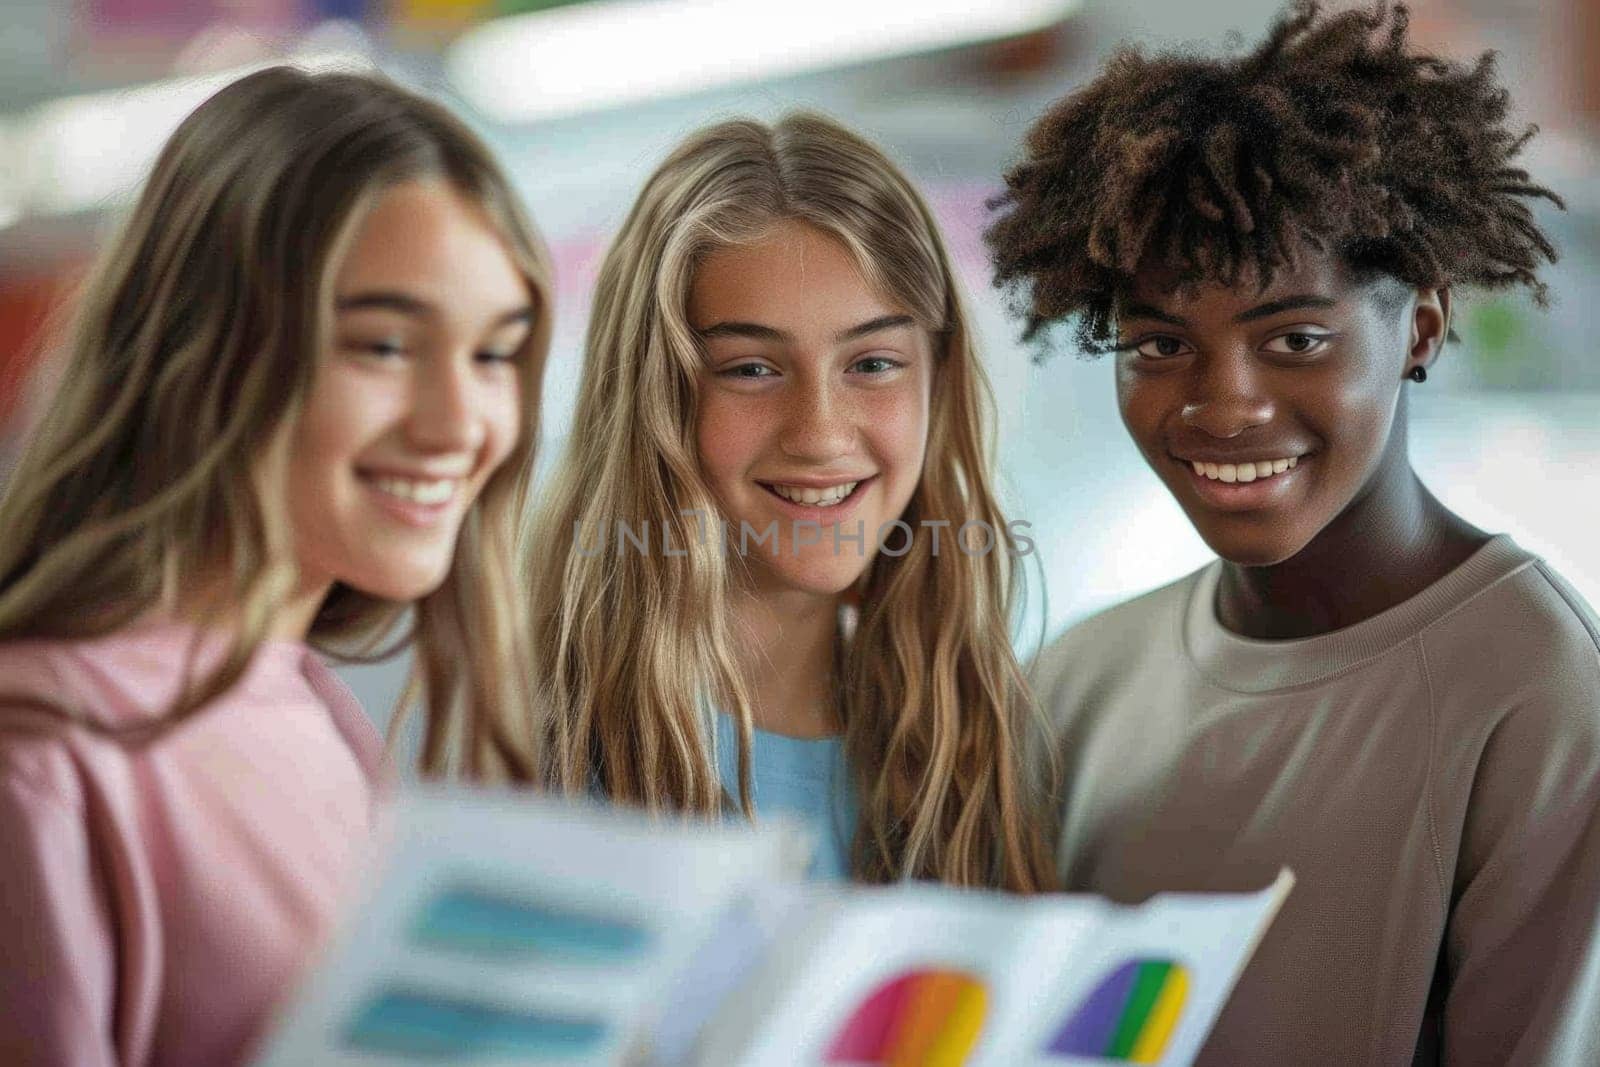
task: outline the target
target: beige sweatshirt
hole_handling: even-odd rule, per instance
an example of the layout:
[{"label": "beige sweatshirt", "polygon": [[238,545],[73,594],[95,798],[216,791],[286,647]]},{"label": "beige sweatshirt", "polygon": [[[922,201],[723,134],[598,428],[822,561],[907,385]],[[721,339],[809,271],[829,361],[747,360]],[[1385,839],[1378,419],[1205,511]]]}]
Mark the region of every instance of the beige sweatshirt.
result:
[{"label": "beige sweatshirt", "polygon": [[1282,865],[1293,868],[1298,884],[1241,979],[1200,1060],[1202,1064],[1561,1064],[1600,1066],[1600,628],[1593,610],[1549,567],[1502,535],[1421,594],[1357,626],[1309,639],[1260,642],[1225,631],[1214,619],[1219,563],[1075,626],[1041,655],[1032,669],[1041,703],[1053,722],[1064,774],[1060,863],[1068,887],[1133,902],[1164,890],[1215,891],[1265,887]]}]

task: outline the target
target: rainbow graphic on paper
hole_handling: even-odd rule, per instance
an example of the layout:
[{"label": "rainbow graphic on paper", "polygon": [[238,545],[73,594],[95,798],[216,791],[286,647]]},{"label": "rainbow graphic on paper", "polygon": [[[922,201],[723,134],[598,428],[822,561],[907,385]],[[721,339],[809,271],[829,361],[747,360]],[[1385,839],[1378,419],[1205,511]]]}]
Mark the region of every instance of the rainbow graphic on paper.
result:
[{"label": "rainbow graphic on paper", "polygon": [[1175,1030],[1188,995],[1189,977],[1186,968],[1170,959],[1128,960],[1103,980],[1085,1000],[1047,1049],[1048,1053],[1096,1058],[1113,1061],[1151,1064],[1159,1062]]},{"label": "rainbow graphic on paper", "polygon": [[904,973],[881,984],[858,1008],[827,1049],[826,1064],[867,1064],[888,1067],[961,1067],[977,1043],[988,1006],[988,992],[983,982],[962,971],[929,969]]}]

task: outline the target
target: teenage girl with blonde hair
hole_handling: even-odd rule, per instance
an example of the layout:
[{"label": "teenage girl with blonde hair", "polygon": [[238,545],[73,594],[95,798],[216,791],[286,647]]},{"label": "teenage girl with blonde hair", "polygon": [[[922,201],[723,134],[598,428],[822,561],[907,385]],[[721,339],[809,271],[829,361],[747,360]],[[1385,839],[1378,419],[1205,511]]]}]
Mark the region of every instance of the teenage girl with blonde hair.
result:
[{"label": "teenage girl with blonde hair", "polygon": [[444,109],[375,77],[272,68],[232,83],[188,116],[165,147],[131,215],[104,255],[78,305],[61,387],[0,498],[0,943],[0,1060],[8,1064],[229,1064],[246,1057],[270,1009],[318,942],[359,860],[381,774],[381,742],[361,710],[311,649],[371,649],[409,607],[430,766],[490,778],[534,775],[526,621],[511,593],[550,324],[549,267],[539,239],[481,141]]},{"label": "teenage girl with blonde hair", "polygon": [[989,396],[946,254],[926,204],[878,148],[825,118],[796,114],[772,126],[738,120],[701,130],[676,149],[648,181],[601,268],[572,437],[531,539],[536,667],[556,786],[658,811],[796,811],[817,820],[823,841],[818,870],[874,881],[916,878],[1031,892],[1051,885],[1050,862],[1018,755],[1030,714],[1008,636],[1014,584],[1013,538],[989,486]]}]

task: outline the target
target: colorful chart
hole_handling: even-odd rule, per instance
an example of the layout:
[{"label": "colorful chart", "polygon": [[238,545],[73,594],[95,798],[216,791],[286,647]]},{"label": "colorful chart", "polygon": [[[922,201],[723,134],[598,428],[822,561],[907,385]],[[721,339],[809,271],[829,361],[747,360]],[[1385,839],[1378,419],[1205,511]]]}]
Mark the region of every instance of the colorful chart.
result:
[{"label": "colorful chart", "polygon": [[1106,978],[1089,995],[1047,1049],[1051,1053],[1137,1063],[1158,1063],[1174,1033],[1187,997],[1189,981],[1187,969],[1171,960],[1128,960]]},{"label": "colorful chart", "polygon": [[976,1045],[987,1011],[988,993],[984,984],[966,972],[950,970],[922,970],[904,973],[880,985],[857,1009],[827,1049],[827,1064],[867,1064],[888,1067],[961,1067]]}]

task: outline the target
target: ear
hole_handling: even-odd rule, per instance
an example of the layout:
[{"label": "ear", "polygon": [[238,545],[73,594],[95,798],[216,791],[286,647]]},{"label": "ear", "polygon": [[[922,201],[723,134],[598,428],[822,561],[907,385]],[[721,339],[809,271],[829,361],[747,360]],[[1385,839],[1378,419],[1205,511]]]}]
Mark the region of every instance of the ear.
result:
[{"label": "ear", "polygon": [[1448,287],[1417,289],[1412,312],[1407,358],[1402,374],[1408,376],[1416,366],[1430,367],[1440,354],[1450,333],[1451,294]]}]

